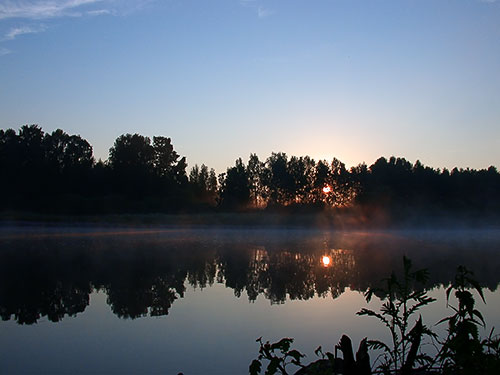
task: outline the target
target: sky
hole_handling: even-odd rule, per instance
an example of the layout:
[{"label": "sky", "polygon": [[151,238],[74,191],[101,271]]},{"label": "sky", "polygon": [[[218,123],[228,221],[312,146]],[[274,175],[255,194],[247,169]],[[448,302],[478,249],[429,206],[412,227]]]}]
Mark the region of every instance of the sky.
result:
[{"label": "sky", "polygon": [[204,163],[222,173],[240,156],[245,162],[252,152],[264,160],[273,152],[331,160],[334,156],[350,167],[364,161],[369,165],[381,156],[398,156],[438,168],[500,166],[500,0],[122,0],[0,0],[0,129],[17,128],[25,124],[39,124],[47,133],[60,128],[71,134],[79,134],[93,144],[95,157],[105,160],[115,139],[125,133],[170,136],[176,151],[187,158],[189,166]]}]

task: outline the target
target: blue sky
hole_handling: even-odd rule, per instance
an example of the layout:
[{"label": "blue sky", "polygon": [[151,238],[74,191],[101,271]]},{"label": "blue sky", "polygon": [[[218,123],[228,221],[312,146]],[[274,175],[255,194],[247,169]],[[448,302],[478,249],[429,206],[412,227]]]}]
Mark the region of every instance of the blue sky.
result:
[{"label": "blue sky", "polygon": [[335,156],[350,166],[364,161],[370,164],[380,156],[402,156],[438,168],[500,166],[500,1],[445,0],[245,0],[0,0],[0,128],[17,128],[23,124],[38,123],[46,132],[59,128],[90,140],[96,157],[106,158],[115,138],[124,133],[170,136],[178,153],[186,156],[190,165],[204,163],[222,172],[240,156],[245,160],[254,151],[263,159],[273,151],[330,159]]}]

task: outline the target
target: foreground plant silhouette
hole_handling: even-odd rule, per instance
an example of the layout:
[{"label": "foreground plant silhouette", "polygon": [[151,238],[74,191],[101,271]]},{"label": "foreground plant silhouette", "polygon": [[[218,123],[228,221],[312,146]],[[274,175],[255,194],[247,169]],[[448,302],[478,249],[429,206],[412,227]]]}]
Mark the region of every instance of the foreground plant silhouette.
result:
[{"label": "foreground plant silhouette", "polygon": [[[348,336],[343,335],[333,354],[329,352],[323,353],[320,346],[314,353],[322,358],[307,365],[301,363],[305,355],[296,350],[290,350],[293,339],[286,338],[272,344],[268,342],[263,343],[261,337],[256,341],[260,343],[259,357],[251,362],[249,369],[251,375],[261,374],[264,361],[268,362],[265,375],[279,374],[288,375],[286,367],[291,364],[300,368],[295,375],[325,375],[330,374],[363,375],[372,373],[368,352],[368,348],[383,352],[375,362],[381,357],[381,363],[375,367],[374,373],[407,375],[412,374],[432,374],[459,375],[479,374],[498,375],[500,371],[500,337],[493,335],[493,328],[488,338],[480,339],[478,328],[486,326],[481,313],[474,308],[475,302],[471,289],[475,289],[481,298],[485,302],[482,290],[472,273],[464,267],[459,267],[454,281],[446,291],[447,306],[456,313],[441,320],[437,323],[449,322],[447,337],[441,341],[422,321],[422,317],[415,318],[416,313],[423,307],[436,300],[428,296],[423,288],[429,273],[425,270],[412,271],[412,262],[404,256],[403,261],[403,277],[400,281],[395,274],[384,280],[385,286],[381,288],[371,288],[364,294],[368,303],[374,294],[380,296],[383,302],[380,312],[364,308],[357,314],[375,317],[387,327],[391,334],[392,344],[389,345],[379,340],[362,340],[355,359],[353,354],[351,341]],[[420,351],[423,336],[428,336],[438,344],[438,354],[433,358]],[[458,303],[456,307],[449,304],[452,290]],[[337,357],[337,348],[342,352],[343,358]],[[414,321],[413,328],[409,328]]]},{"label": "foreground plant silhouette", "polygon": [[[343,335],[338,345],[335,346],[335,355],[330,352],[323,353],[321,346],[315,350],[315,354],[322,358],[307,365],[302,364],[300,360],[306,356],[296,350],[289,350],[294,339],[288,338],[284,338],[275,343],[263,343],[261,338],[255,340],[260,343],[259,355],[257,359],[253,360],[249,368],[250,374],[255,375],[260,373],[262,368],[262,360],[268,361],[265,374],[268,375],[279,373],[287,375],[286,366],[292,364],[301,368],[294,375],[324,375],[341,373],[348,375],[367,375],[371,374],[367,342],[366,337],[361,343],[354,359],[351,340],[348,336]],[[343,353],[343,358],[337,357],[337,348]]]},{"label": "foreground plant silhouette", "polygon": [[[498,335],[494,336],[492,329],[488,338],[482,340],[479,335],[479,327],[486,328],[486,324],[481,313],[475,307],[475,300],[471,290],[475,290],[486,304],[485,299],[481,288],[471,272],[464,267],[459,267],[453,284],[446,290],[447,305],[456,313],[443,319],[439,323],[448,322],[448,334],[438,354],[437,359],[444,374],[500,374],[500,339]],[[450,296],[453,290],[458,306],[450,305]]]},{"label": "foreground plant silhouette", "polygon": [[386,285],[382,288],[370,288],[365,294],[366,301],[369,302],[374,294],[383,296],[383,302],[380,312],[364,308],[357,314],[375,317],[380,321],[390,330],[392,341],[392,347],[378,340],[368,340],[368,346],[372,349],[383,351],[383,363],[376,368],[385,373],[401,371],[402,374],[409,374],[417,362],[423,367],[431,362],[430,358],[419,352],[422,336],[427,335],[437,338],[435,334],[423,324],[421,315],[410,331],[409,326],[414,319],[414,315],[424,306],[436,300],[428,296],[423,287],[428,278],[427,270],[412,271],[412,262],[404,256],[403,261],[403,279],[399,280],[393,271],[390,277],[384,280]]},{"label": "foreground plant silhouette", "polygon": [[249,369],[251,374],[256,374],[260,373],[262,364],[260,360],[265,359],[269,361],[267,368],[266,374],[274,374],[279,370],[282,374],[286,374],[286,366],[289,364],[293,364],[297,366],[301,366],[301,358],[306,356],[296,350],[289,350],[294,339],[288,338],[284,338],[277,342],[270,344],[269,342],[263,343],[261,337],[255,341],[259,342],[260,346],[258,359],[253,361]]}]

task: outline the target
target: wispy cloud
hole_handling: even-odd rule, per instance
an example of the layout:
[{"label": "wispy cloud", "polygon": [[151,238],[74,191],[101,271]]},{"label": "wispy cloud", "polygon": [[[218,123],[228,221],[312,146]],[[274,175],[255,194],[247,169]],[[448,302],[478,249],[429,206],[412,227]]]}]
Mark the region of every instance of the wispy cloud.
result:
[{"label": "wispy cloud", "polygon": [[91,10],[86,12],[87,15],[92,16],[109,15],[111,15],[115,13],[111,10],[107,9],[99,9],[97,10]]},{"label": "wispy cloud", "polygon": [[82,12],[78,12],[78,8],[88,5],[105,1],[103,0],[41,0],[37,1],[31,0],[8,0],[0,3],[0,19],[16,18],[33,19],[42,19],[66,16],[81,16]]},{"label": "wispy cloud", "polygon": [[42,32],[46,29],[44,25],[42,25],[35,27],[31,26],[27,26],[17,27],[10,29],[5,35],[3,39],[4,40],[12,40],[21,35],[28,34],[32,34]]},{"label": "wispy cloud", "polygon": [[273,14],[274,13],[273,11],[262,6],[259,6],[257,10],[257,14],[259,18],[264,18],[269,16]]},{"label": "wispy cloud", "polygon": [[254,0],[239,0],[240,5],[244,7],[249,8],[255,11],[257,15],[260,19],[268,17],[275,13],[271,10],[270,9],[259,4],[262,1]]},{"label": "wispy cloud", "polygon": [[140,10],[159,0],[0,0],[0,20],[11,19],[26,19],[35,20],[65,17],[77,17],[107,15],[127,15]]},{"label": "wispy cloud", "polygon": [[0,56],[4,56],[10,54],[11,52],[11,50],[4,48],[0,48]]},{"label": "wispy cloud", "polygon": [[[55,19],[67,17],[92,17],[108,15],[117,16],[125,16],[138,11],[158,1],[159,0],[0,0],[0,26],[4,21],[7,26],[12,20],[22,25],[10,28],[8,31],[2,30],[3,36],[0,33],[0,42],[8,43],[21,35],[38,33],[46,30]],[[13,52],[10,50],[0,46],[0,57]],[[43,25],[33,26],[36,20],[43,20],[48,26]]]}]

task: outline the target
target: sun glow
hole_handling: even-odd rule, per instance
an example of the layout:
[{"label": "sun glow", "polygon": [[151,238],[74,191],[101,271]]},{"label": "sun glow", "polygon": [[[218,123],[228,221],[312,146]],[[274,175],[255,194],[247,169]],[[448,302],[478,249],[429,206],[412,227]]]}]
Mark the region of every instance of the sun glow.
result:
[{"label": "sun glow", "polygon": [[322,259],[322,263],[324,267],[328,267],[329,266],[331,262],[331,258],[328,256],[323,256]]},{"label": "sun glow", "polygon": [[327,194],[331,192],[332,190],[331,186],[327,185],[322,189],[322,190],[324,194]]}]

